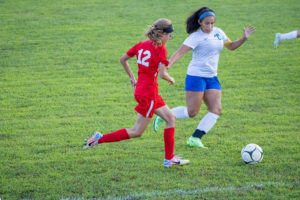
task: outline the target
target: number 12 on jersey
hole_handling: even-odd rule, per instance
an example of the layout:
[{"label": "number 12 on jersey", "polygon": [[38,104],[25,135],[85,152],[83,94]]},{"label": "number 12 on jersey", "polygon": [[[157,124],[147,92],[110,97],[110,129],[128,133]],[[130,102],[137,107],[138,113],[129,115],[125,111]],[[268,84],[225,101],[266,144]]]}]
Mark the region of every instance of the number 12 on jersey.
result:
[{"label": "number 12 on jersey", "polygon": [[147,67],[149,67],[149,62],[146,61],[149,59],[150,59],[151,55],[150,51],[146,50],[145,51],[142,49],[141,48],[138,52],[138,54],[137,63]]}]

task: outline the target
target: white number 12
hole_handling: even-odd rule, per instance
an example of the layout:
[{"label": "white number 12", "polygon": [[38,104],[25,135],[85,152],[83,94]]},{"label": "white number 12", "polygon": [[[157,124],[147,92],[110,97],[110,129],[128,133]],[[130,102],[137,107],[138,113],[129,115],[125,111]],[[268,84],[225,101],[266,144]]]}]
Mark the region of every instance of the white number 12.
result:
[{"label": "white number 12", "polygon": [[[151,57],[151,55],[150,51],[147,50],[145,51],[142,49],[138,51],[138,56],[137,63],[143,65],[147,67],[149,67],[149,62],[146,61]],[[142,54],[146,56],[141,59],[142,55]]]}]

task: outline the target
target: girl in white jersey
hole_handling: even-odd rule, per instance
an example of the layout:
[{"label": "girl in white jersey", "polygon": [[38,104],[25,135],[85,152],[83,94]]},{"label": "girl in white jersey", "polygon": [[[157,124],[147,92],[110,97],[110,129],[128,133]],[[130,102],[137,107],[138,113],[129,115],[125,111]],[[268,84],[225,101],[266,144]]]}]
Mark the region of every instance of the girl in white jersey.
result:
[{"label": "girl in white jersey", "polygon": [[[255,31],[255,29],[252,25],[244,29],[243,37],[235,41],[231,41],[220,28],[214,27],[215,19],[215,15],[214,11],[206,7],[202,7],[191,15],[186,22],[186,30],[189,35],[186,39],[181,47],[172,55],[168,68],[175,64],[178,60],[192,49],[192,59],[188,67],[185,84],[187,107],[182,106],[171,109],[178,119],[194,117],[198,114],[203,99],[208,109],[208,112],[201,120],[192,136],[186,141],[189,146],[205,148],[201,141],[202,136],[208,132],[213,127],[221,113],[221,86],[217,77],[217,72],[219,57],[220,53],[224,46],[230,50],[234,50],[241,46]],[[158,130],[158,129],[163,121],[158,115],[155,119],[153,124],[154,130]]]}]

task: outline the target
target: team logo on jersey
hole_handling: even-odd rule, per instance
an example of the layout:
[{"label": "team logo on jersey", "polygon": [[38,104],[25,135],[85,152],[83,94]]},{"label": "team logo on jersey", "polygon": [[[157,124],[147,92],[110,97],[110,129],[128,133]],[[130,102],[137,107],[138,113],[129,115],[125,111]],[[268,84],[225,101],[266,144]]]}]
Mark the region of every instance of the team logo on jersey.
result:
[{"label": "team logo on jersey", "polygon": [[213,36],[216,37],[219,39],[217,40],[221,40],[219,33],[217,33]]}]

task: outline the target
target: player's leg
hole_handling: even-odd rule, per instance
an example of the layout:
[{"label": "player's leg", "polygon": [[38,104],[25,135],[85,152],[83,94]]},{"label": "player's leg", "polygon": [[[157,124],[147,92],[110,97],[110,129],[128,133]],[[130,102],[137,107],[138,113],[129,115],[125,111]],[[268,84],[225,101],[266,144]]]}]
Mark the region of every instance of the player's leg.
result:
[{"label": "player's leg", "polygon": [[204,94],[204,92],[200,91],[186,91],[186,100],[188,116],[192,118],[193,117],[195,117],[198,113],[200,109],[203,100]]},{"label": "player's leg", "polygon": [[198,126],[197,129],[202,130],[206,133],[214,126],[217,120],[221,114],[221,90],[214,89],[210,89],[205,92],[204,99],[206,105],[208,109],[208,113],[203,117]]},{"label": "player's leg", "polygon": [[164,131],[164,139],[165,155],[165,159],[171,160],[174,156],[174,145],[175,141],[174,137],[175,129],[175,125],[176,117],[168,107],[167,105],[164,106],[159,108],[155,110],[155,114],[158,116],[159,116],[164,120],[166,121],[166,125]]},{"label": "player's leg", "polygon": [[221,113],[221,90],[209,89],[211,90],[206,90],[204,96],[204,101],[208,109],[208,113],[203,117],[198,125],[196,130],[193,135],[193,137],[196,137],[200,139],[215,125]]},{"label": "player's leg", "polygon": [[[202,102],[204,94],[204,92],[198,91],[186,91],[186,101],[187,107],[182,106],[173,108],[173,109],[170,110],[175,114],[177,120],[178,119],[182,119],[191,117],[195,117],[198,113],[200,109]],[[158,123],[159,122],[154,122],[154,124]],[[160,118],[159,120],[163,119],[160,117],[159,117]],[[159,123],[159,127],[161,124],[162,123]],[[157,120],[156,118],[155,120]],[[154,128],[155,130],[155,127]]]},{"label": "player's leg", "polygon": [[93,136],[84,144],[83,148],[89,148],[101,143],[115,142],[124,140],[136,137],[140,137],[144,131],[151,120],[152,117],[155,109],[154,105],[155,101],[151,99],[141,96],[135,96],[136,100],[138,104],[135,108],[135,109],[138,113],[136,122],[133,128],[125,129],[121,129],[114,132],[103,135],[99,132],[95,132]]},{"label": "player's leg", "polygon": [[[182,119],[189,118],[188,111],[187,107],[183,106],[179,106],[179,107],[172,108],[171,110],[174,114],[176,117],[176,119]],[[157,114],[153,122],[153,128],[156,132],[160,127],[163,122],[164,122],[163,118],[162,118],[159,116]]]},{"label": "player's leg", "polygon": [[[185,80],[185,84],[186,98],[187,107],[183,106],[176,107],[171,109],[174,114],[175,114],[177,120],[178,119],[183,119],[192,117],[196,116],[199,111],[201,105],[206,84],[203,78],[200,77],[187,75]],[[163,122],[163,119],[158,116],[156,116],[153,122],[153,127],[155,131],[157,131]]]},{"label": "player's leg", "polygon": [[176,116],[174,114],[169,108],[167,105],[163,105],[165,106],[160,107],[155,110],[155,114],[161,118],[165,121],[166,121],[166,125],[165,128],[175,127]]},{"label": "player's leg", "polygon": [[[178,119],[184,119],[192,117],[195,117],[198,113],[200,109],[203,97],[204,92],[192,91],[186,91],[186,99],[187,107],[183,106],[176,107],[171,109],[171,110],[175,115],[177,120]],[[156,116],[153,122],[153,127],[155,131],[157,131],[163,122],[163,120],[161,117],[157,116]]]},{"label": "player's leg", "polygon": [[[198,113],[200,109],[202,102],[204,94],[205,89],[207,84],[206,83],[204,78],[196,76],[193,76],[187,75],[185,81],[186,101],[187,107],[187,111],[188,117],[195,117]],[[181,109],[181,113],[182,116],[186,116],[186,110]],[[179,112],[180,110],[180,109],[178,110]]]},{"label": "player's leg", "polygon": [[294,30],[296,31],[292,31],[288,33],[282,33],[284,34],[278,33],[276,33],[274,43],[274,47],[275,49],[279,47],[278,46],[282,40],[287,40],[294,39],[298,37],[300,37],[300,31]]},{"label": "player's leg", "polygon": [[189,138],[187,142],[189,146],[198,147],[204,148],[204,145],[202,143],[201,138],[213,127],[216,122],[217,119],[221,113],[221,86],[217,77],[212,77],[214,78],[205,78],[206,85],[206,89],[204,93],[204,101],[207,106],[209,112],[202,118],[195,131],[191,137]]},{"label": "player's leg", "polygon": [[143,116],[140,114],[138,114],[136,122],[133,128],[124,129],[120,129],[114,132],[109,133],[107,134],[103,134],[103,135],[99,132],[95,132],[91,138],[83,145],[83,148],[88,148],[93,147],[101,143],[105,143],[116,142],[136,137],[140,137],[144,131],[151,120],[151,118],[147,118]]},{"label": "player's leg", "polygon": [[280,37],[280,33],[276,33],[275,35],[274,44],[274,49],[277,49],[279,45],[281,42]]},{"label": "player's leg", "polygon": [[189,160],[183,160],[177,156],[174,156],[174,150],[175,140],[174,136],[175,132],[175,124],[176,118],[172,111],[169,109],[167,105],[163,105],[165,106],[160,107],[155,110],[155,114],[160,117],[166,121],[166,125],[164,131],[164,139],[165,153],[164,166],[166,167],[170,167],[174,165],[183,165],[189,163]]},{"label": "player's leg", "polygon": [[288,33],[280,34],[280,40],[288,40],[297,38],[298,32],[299,31],[294,30],[296,31],[292,31]]},{"label": "player's leg", "polygon": [[171,160],[174,156],[174,148],[175,138],[174,140],[175,127],[176,117],[165,103],[163,99],[158,95],[156,99],[155,110],[155,114],[160,117],[164,120],[166,121],[166,123],[164,131],[164,137],[165,155],[165,159]]},{"label": "player's leg", "polygon": [[[195,92],[187,91],[186,94],[186,101],[188,106],[188,110],[189,116],[193,117],[197,115],[199,111],[203,100],[204,94],[204,92]],[[196,130],[191,137],[188,138],[187,143],[189,146],[194,147],[198,147],[205,148],[197,134],[197,128]]]},{"label": "player's leg", "polygon": [[126,129],[130,138],[138,137],[142,136],[143,133],[147,127],[151,120],[151,118],[147,118],[140,114],[138,114],[136,122],[133,128],[127,129]]}]

